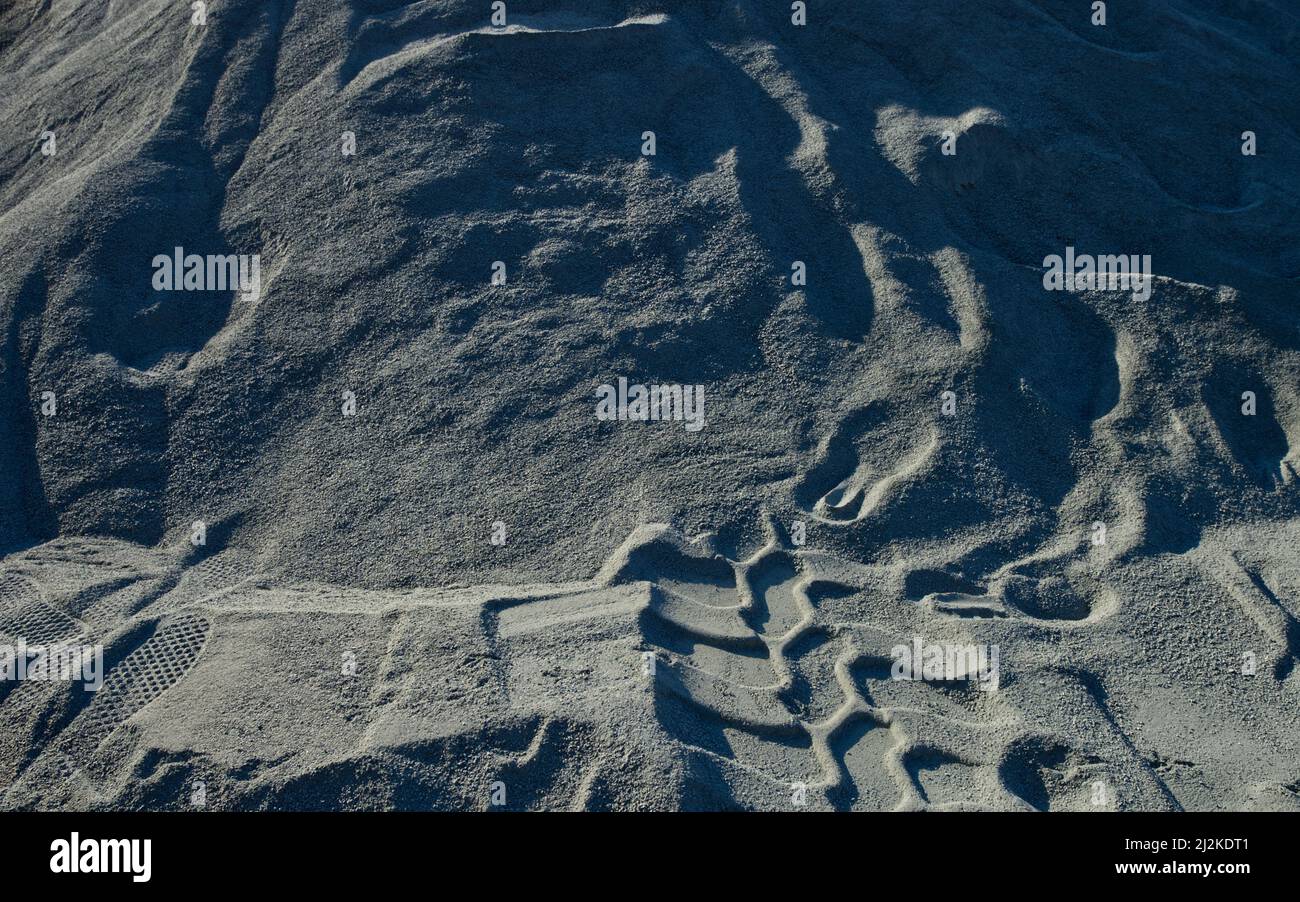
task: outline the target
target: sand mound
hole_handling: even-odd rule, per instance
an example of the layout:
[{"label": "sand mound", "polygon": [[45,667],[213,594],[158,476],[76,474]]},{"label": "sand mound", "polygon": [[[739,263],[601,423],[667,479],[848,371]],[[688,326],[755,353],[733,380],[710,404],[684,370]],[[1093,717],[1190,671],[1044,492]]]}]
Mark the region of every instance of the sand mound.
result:
[{"label": "sand mound", "polygon": [[[219,807],[488,807],[500,782],[509,807],[1158,808],[1297,807],[1297,558],[1300,335],[1293,318],[1300,265],[1300,128],[1295,97],[1300,17],[1278,2],[1112,3],[1103,27],[1077,2],[810,4],[805,26],[782,3],[618,0],[564,4],[512,0],[504,25],[480,2],[213,0],[200,24],[186,4],[17,1],[0,10],[0,367],[0,635],[102,644],[107,677],[100,693],[36,681],[0,689],[0,805],[189,807],[196,782]],[[598,418],[597,390],[620,380],[651,386],[704,386],[703,426]],[[1150,257],[1148,290],[1044,290],[1045,259],[1066,254]],[[996,692],[962,669],[947,679],[894,679],[894,649],[914,642],[1000,648]],[[156,257],[258,256],[257,284],[158,291]]]}]

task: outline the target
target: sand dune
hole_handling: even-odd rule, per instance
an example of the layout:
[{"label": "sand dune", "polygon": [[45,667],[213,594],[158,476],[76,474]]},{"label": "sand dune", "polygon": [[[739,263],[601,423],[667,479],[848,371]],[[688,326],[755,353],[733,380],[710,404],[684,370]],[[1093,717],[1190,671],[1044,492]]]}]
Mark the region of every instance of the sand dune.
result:
[{"label": "sand dune", "polygon": [[[511,1],[501,24],[487,2],[211,0],[200,24],[187,4],[16,1],[0,11],[0,504],[0,642],[101,646],[104,684],[0,680],[0,808],[316,809],[1300,809],[1300,557],[1300,332],[1294,323],[1300,267],[1300,16],[1285,3],[1188,0],[1110,4],[1105,26],[1074,0],[810,4],[802,26],[783,2]],[[598,386],[702,386],[704,428],[595,416]],[[1150,259],[1146,288],[1046,290],[1047,257]],[[154,259],[257,254],[257,284],[158,290]],[[998,649],[996,686],[967,666],[938,677],[898,678],[899,648]]]}]

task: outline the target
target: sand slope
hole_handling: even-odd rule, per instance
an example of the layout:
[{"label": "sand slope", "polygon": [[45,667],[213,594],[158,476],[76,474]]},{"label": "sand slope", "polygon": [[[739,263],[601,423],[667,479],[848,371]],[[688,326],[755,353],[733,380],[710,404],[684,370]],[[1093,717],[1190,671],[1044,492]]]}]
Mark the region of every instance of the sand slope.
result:
[{"label": "sand slope", "polygon": [[[1297,807],[1298,501],[1300,204],[1300,17],[1284,3],[1205,0],[1113,4],[1103,28],[1076,2],[810,3],[808,25],[792,26],[788,5],[751,2],[509,2],[509,26],[492,28],[486,2],[214,0],[201,27],[182,4],[18,1],[0,13],[0,364],[0,633],[13,638],[104,642],[111,678],[95,700],[53,684],[0,688],[2,805],[185,807],[197,779],[215,807],[480,807],[500,779],[514,808],[790,808],[792,784],[806,784],[809,808],[1091,808],[1098,780],[1124,809]],[[1000,691],[889,679],[889,649],[914,638],[1000,645]],[[707,427],[604,422],[593,416],[596,386],[618,379],[705,385]],[[1149,298],[1113,291],[1043,291],[1043,258],[1069,246],[1093,254],[1150,254],[1155,278]],[[153,292],[151,258],[179,246],[198,254],[260,254],[261,292]],[[193,521],[207,524],[207,545],[188,545]],[[1245,130],[1256,132],[1258,155],[1239,152]]]}]

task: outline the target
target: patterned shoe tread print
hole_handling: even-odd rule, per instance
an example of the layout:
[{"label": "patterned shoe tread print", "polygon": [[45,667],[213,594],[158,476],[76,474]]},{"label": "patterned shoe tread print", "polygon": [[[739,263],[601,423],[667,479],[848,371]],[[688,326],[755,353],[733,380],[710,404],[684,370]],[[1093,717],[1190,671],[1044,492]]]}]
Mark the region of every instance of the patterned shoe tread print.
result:
[{"label": "patterned shoe tread print", "polygon": [[46,603],[38,586],[27,578],[14,573],[0,574],[0,634],[13,639],[20,639],[29,645],[49,644],[72,638],[83,633],[82,626],[74,619]]},{"label": "patterned shoe tread print", "polygon": [[194,614],[183,614],[162,621],[149,639],[111,670],[90,704],[74,726],[77,734],[76,745],[88,750],[98,745],[132,716],[182,679],[197,659],[205,644],[210,628],[206,620]]}]

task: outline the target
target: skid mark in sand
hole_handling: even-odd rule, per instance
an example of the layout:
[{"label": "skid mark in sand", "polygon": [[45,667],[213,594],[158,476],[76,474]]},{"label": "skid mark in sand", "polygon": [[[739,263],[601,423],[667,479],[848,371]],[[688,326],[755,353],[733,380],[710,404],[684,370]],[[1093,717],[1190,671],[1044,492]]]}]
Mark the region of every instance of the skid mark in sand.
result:
[{"label": "skid mark in sand", "polygon": [[[1297,459],[1274,404],[1274,393],[1261,375],[1247,368],[1221,366],[1212,372],[1202,392],[1202,400],[1210,416],[1213,438],[1225,460],[1262,490],[1270,492],[1291,484],[1295,478]],[[1256,408],[1253,416],[1243,416],[1241,410],[1242,398],[1237,390],[1242,384],[1254,389]]]},{"label": "skid mark in sand", "polygon": [[1261,575],[1243,564],[1236,553],[1228,552],[1221,557],[1221,566],[1205,568],[1236,602],[1274,647],[1275,660],[1273,664],[1273,677],[1289,687],[1299,688],[1300,672],[1295,666],[1300,656],[1300,624],[1285,606]]},{"label": "skid mark in sand", "polygon": [[1032,808],[1039,811],[1064,810],[1093,810],[1097,808],[1095,784],[1099,779],[1104,785],[1113,785],[1115,781],[1105,761],[1097,755],[1082,752],[1057,739],[1040,736],[1029,736],[1011,744],[998,768],[1000,779],[1007,788]]},{"label": "skid mark in sand", "polygon": [[736,596],[736,575],[732,564],[720,556],[704,557],[689,552],[681,543],[662,533],[637,531],[633,535],[634,546],[625,552],[614,570],[605,575],[606,581],[624,583],[642,581],[649,582],[685,612],[693,605],[705,608],[734,609],[740,604]]},{"label": "skid mark in sand", "polygon": [[492,775],[506,784],[508,793],[504,810],[549,810],[582,809],[594,804],[593,785],[598,775],[600,760],[591,762],[581,749],[593,741],[594,731],[590,725],[571,721],[561,717],[545,717],[519,726],[522,732],[533,730],[525,748],[516,752],[497,751],[493,753],[498,762]]},{"label": "skid mark in sand", "polygon": [[103,540],[78,537],[56,539],[26,551],[20,556],[23,562],[44,567],[62,565],[70,565],[111,570],[122,570],[131,567],[130,563],[123,560],[123,543],[113,540]]},{"label": "skid mark in sand", "polygon": [[118,612],[120,617],[132,617],[148,607],[158,611],[177,611],[200,605],[208,604],[231,594],[265,576],[241,557],[231,552],[209,557],[188,566],[179,566],[169,561],[159,573],[157,582],[150,591],[135,599],[129,607]]},{"label": "skid mark in sand", "polygon": [[1138,750],[1132,739],[1122,726],[1112,710],[1109,694],[1101,680],[1096,674],[1078,669],[1063,669],[1061,673],[1075,681],[1084,691],[1130,759],[1133,772],[1153,786],[1161,800],[1173,810],[1184,810],[1181,804],[1157,771]]},{"label": "skid mark in sand", "polygon": [[797,504],[820,522],[839,524],[856,523],[870,516],[904,483],[924,471],[933,460],[939,448],[939,434],[933,430],[926,440],[914,445],[906,444],[905,437],[896,436],[867,452],[859,448],[862,437],[888,420],[884,405],[874,404],[846,416],[820,447],[817,462],[803,479],[795,494]]},{"label": "skid mark in sand", "polygon": [[938,433],[933,433],[925,444],[917,447],[897,461],[893,469],[883,473],[868,465],[860,465],[848,476],[818,499],[811,513],[819,519],[828,522],[853,523],[864,519],[872,514],[886,497],[907,479],[921,472],[932,459],[939,445]]}]

